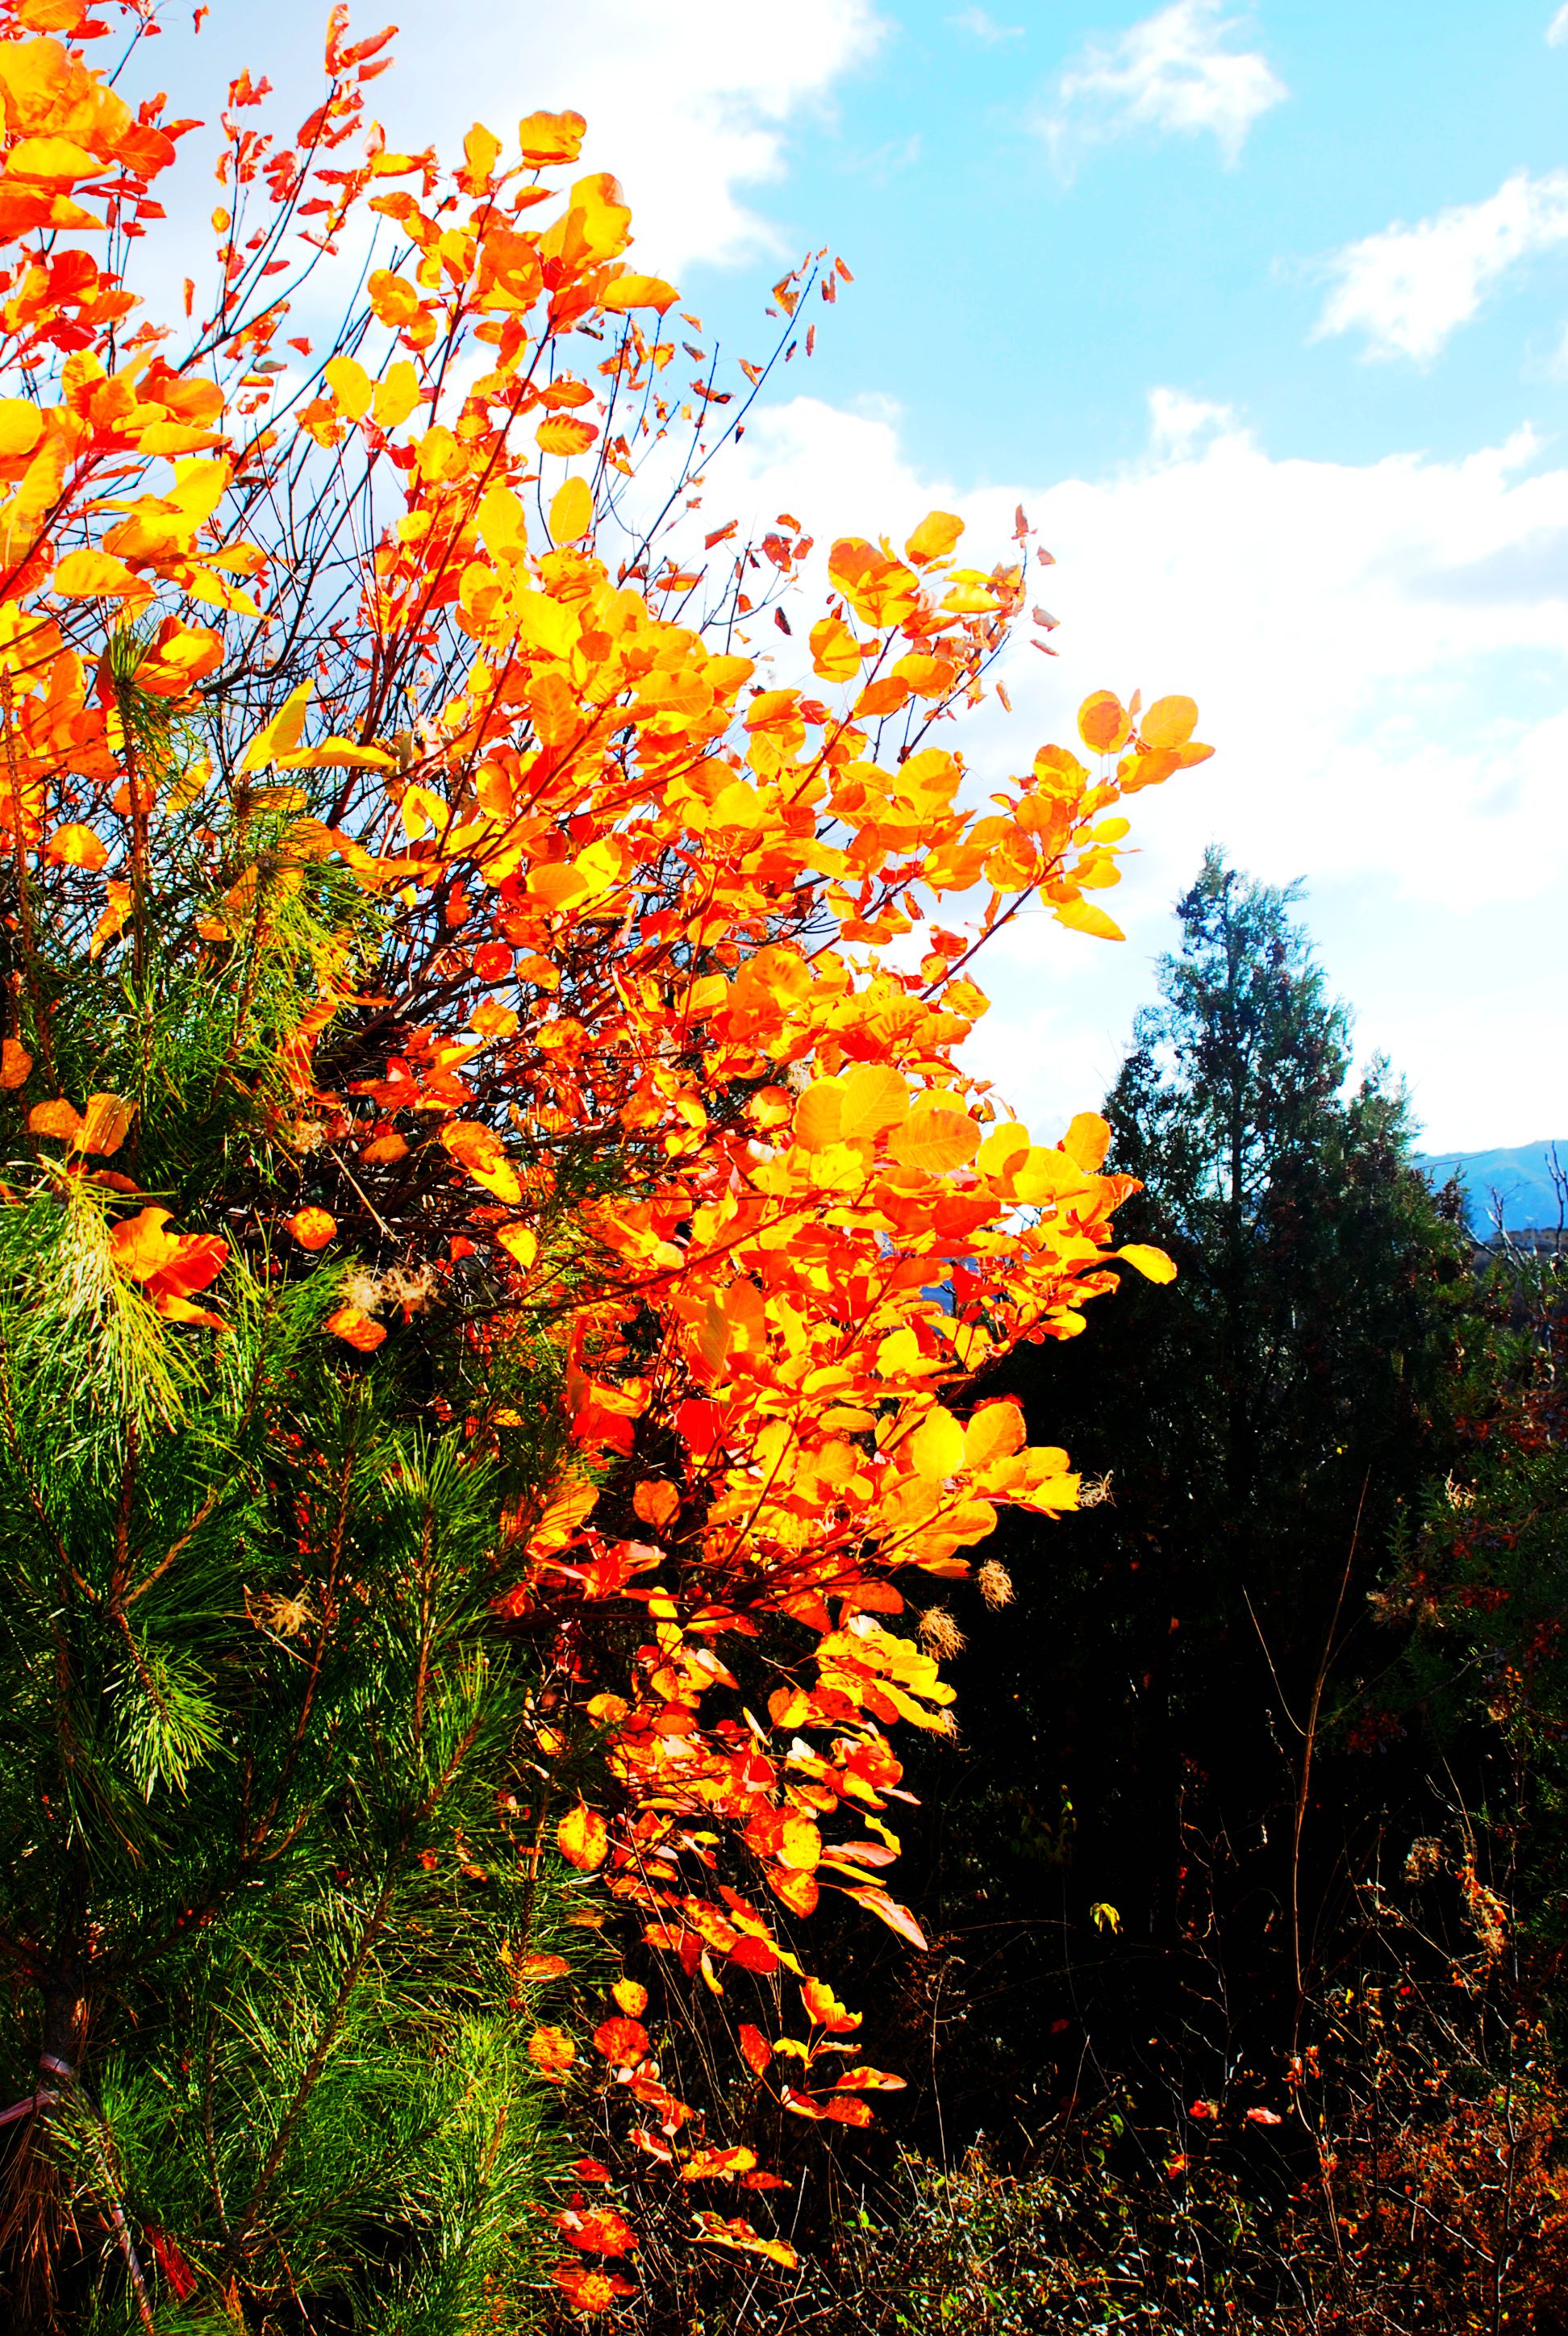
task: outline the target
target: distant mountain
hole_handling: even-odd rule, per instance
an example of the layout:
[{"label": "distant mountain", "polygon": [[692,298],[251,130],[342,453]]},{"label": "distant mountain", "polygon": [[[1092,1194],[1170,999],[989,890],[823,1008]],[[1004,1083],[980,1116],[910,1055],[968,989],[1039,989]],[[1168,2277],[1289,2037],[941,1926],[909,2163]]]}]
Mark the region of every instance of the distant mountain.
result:
[{"label": "distant mountain", "polygon": [[1563,1204],[1550,1175],[1553,1154],[1568,1173],[1568,1140],[1544,1141],[1517,1147],[1417,1156],[1415,1163],[1439,1185],[1456,1173],[1466,1191],[1470,1228],[1479,1233],[1491,1230],[1500,1203],[1505,1231],[1557,1226]]}]

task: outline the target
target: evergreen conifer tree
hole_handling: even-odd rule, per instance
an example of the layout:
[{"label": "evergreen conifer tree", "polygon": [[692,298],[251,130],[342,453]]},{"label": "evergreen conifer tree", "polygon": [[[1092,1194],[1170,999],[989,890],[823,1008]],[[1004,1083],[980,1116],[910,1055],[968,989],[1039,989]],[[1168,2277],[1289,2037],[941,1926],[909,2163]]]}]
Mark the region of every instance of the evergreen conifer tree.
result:
[{"label": "evergreen conifer tree", "polygon": [[[541,1812],[519,1801],[538,1668],[525,1641],[496,1632],[490,1607],[508,1586],[502,1522],[554,1461],[541,1419],[560,1374],[524,1337],[487,1340],[484,1400],[514,1424],[474,1436],[475,1359],[458,1308],[434,1304],[434,1278],[320,1256],[322,1212],[305,1207],[276,1244],[254,1205],[289,1164],[288,1045],[311,1001],[321,952],[374,952],[363,896],[287,850],[279,813],[246,805],[221,832],[209,808],[160,819],[128,951],[94,954],[80,871],[15,865],[13,1003],[65,1105],[46,1134],[10,1092],[4,1095],[9,1204],[0,1211],[0,1514],[9,1583],[0,1624],[0,1952],[5,1959],[0,2280],[9,2327],[365,2330],[437,2336],[476,2322],[504,2327],[527,2293],[531,2216],[563,2150],[515,2015],[522,1971],[559,1969],[560,1897],[538,1867]],[[219,982],[204,933],[236,862],[260,868],[240,978]],[[382,1355],[321,1334],[348,1291],[365,1309],[401,1304],[409,1331]],[[165,766],[196,751],[137,685],[122,635],[119,705]]]},{"label": "evergreen conifer tree", "polygon": [[[1019,1354],[1002,1382],[1058,1427],[1091,1484],[1091,1505],[1068,1541],[1003,1526],[997,1539],[1017,1600],[969,1624],[966,1744],[925,1786],[942,1812],[937,1855],[943,1912],[983,1950],[944,2106],[994,2118],[998,2048],[1030,2029],[1014,2088],[1027,2127],[1046,2098],[1144,2069],[1189,2098],[1250,2068],[1261,2084],[1290,2044],[1302,1989],[1332,1943],[1348,1879],[1410,1776],[1398,1760],[1351,1754],[1364,1679],[1391,1659],[1368,1608],[1398,1529],[1448,1464],[1460,1353],[1473,1301],[1463,1229],[1408,1163],[1410,1123],[1403,1095],[1380,1063],[1351,1083],[1349,1015],[1331,998],[1289,890],[1251,882],[1212,851],[1179,909],[1183,930],[1105,1108],[1115,1132],[1110,1163],[1142,1180],[1123,1222],[1177,1260],[1175,1284],[1151,1290],[1127,1277],[1080,1354],[1048,1344]],[[1037,1987],[1041,1930],[1066,1922],[1060,1989]],[[969,1846],[992,1826],[1009,1847],[1002,1887]]]}]

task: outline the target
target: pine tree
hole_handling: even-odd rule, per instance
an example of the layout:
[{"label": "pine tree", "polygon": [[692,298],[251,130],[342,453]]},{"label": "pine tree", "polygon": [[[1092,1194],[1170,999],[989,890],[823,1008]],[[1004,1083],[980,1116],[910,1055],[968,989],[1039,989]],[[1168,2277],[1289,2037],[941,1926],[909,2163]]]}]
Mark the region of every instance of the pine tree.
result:
[{"label": "pine tree", "polygon": [[[471,1347],[426,1273],[396,1281],[409,1332],[382,1356],[321,1335],[347,1290],[373,1307],[389,1297],[370,1266],[324,1260],[308,1209],[275,1249],[253,1204],[287,1165],[287,1041],[310,1004],[320,952],[367,947],[364,907],[281,845],[282,819],[249,808],[226,833],[161,818],[127,963],[93,954],[76,870],[18,870],[15,999],[56,1091],[92,1098],[47,1135],[5,1095],[9,1205],[0,1210],[0,1498],[9,1581],[0,1628],[0,1945],[9,1978],[0,2041],[10,2112],[0,2272],[13,2324],[110,2330],[208,2325],[219,2305],[243,2328],[447,2332],[526,2301],[531,2217],[565,2146],[517,2018],[520,1970],[557,1967],[561,1902],[538,1864],[541,1818],[519,1801],[539,1669],[525,1640],[496,1632],[491,1605],[506,1587],[504,1517],[554,1464],[549,1436],[530,1433],[560,1374],[527,1339],[489,1341],[488,1398],[517,1425],[472,1435]],[[230,857],[262,865],[240,979],[217,982],[200,931]],[[165,759],[190,753],[130,678],[120,703]],[[188,1211],[229,1239],[169,1231]]]}]

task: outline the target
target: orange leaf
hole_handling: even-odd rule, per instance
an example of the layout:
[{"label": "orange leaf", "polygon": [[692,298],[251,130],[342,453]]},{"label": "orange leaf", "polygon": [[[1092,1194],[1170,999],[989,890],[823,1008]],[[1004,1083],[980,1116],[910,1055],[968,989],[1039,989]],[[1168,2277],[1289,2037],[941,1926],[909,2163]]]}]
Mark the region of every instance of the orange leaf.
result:
[{"label": "orange leaf", "polygon": [[649,2039],[647,2030],[636,2018],[618,2016],[603,2022],[595,2031],[594,2046],[606,2059],[617,2064],[634,2064],[647,2059],[649,2049]]},{"label": "orange leaf", "polygon": [[538,111],[525,117],[519,125],[519,145],[523,161],[536,166],[577,161],[587,128],[585,117],[570,110],[558,113]]},{"label": "orange leaf", "polygon": [[679,1492],[674,1484],[663,1481],[641,1480],[635,1486],[633,1495],[634,1512],[641,1521],[658,1529],[667,1524],[678,1510],[680,1504]]},{"label": "orange leaf", "polygon": [[558,2026],[546,2026],[536,2029],[527,2047],[531,2059],[547,2074],[558,2075],[571,2066],[576,2058],[576,2047],[570,2036]]},{"label": "orange leaf", "polygon": [[108,1156],[117,1151],[125,1138],[137,1107],[129,1100],[106,1093],[95,1093],[89,1097],[81,1130],[73,1140],[78,1149]]},{"label": "orange leaf", "polygon": [[561,1854],[570,1864],[581,1870],[593,1870],[603,1863],[609,1849],[608,1829],[602,1816],[580,1802],[561,1819],[557,1829],[557,1841]]},{"label": "orange leaf", "polygon": [[1156,700],[1141,717],[1139,730],[1144,745],[1152,749],[1176,749],[1185,746],[1192,736],[1198,719],[1198,709],[1194,701],[1185,696],[1169,696]]},{"label": "orange leaf", "polygon": [[1082,742],[1095,753],[1108,754],[1119,751],[1130,735],[1131,724],[1129,716],[1113,692],[1103,690],[1094,693],[1082,703],[1078,711],[1077,725]]},{"label": "orange leaf", "polygon": [[837,1998],[833,1990],[821,1981],[809,1978],[802,1982],[801,1991],[803,2007],[810,2021],[832,2033],[840,2034],[851,2032],[861,2025],[863,2015],[851,2012]]},{"label": "orange leaf", "polygon": [[370,1353],[379,1347],[388,1334],[385,1328],[352,1305],[345,1304],[324,1320],[323,1329],[338,1337],[360,1352]]},{"label": "orange leaf", "polygon": [[550,2275],[574,2311],[597,2313],[611,2311],[618,2295],[634,2292],[630,2282],[581,2263],[567,2262],[554,2266]]},{"label": "orange leaf", "polygon": [[151,596],[151,587],[118,559],[106,552],[83,550],[70,552],[55,569],[53,588],[61,596],[73,598]]},{"label": "orange leaf", "polygon": [[629,2224],[612,2207],[603,2206],[587,2210],[574,2209],[562,2212],[554,2217],[557,2228],[569,2242],[584,2252],[618,2257],[637,2251],[639,2242]]},{"label": "orange leaf", "polygon": [[73,1144],[85,1124],[81,1114],[63,1098],[34,1105],[27,1124],[31,1133],[37,1134],[62,1139]]},{"label": "orange leaf", "polygon": [[79,823],[67,823],[54,830],[48,839],[44,851],[44,858],[50,864],[81,866],[92,871],[102,870],[109,857],[107,847],[91,827]]},{"label": "orange leaf", "polygon": [[0,1090],[16,1089],[24,1084],[33,1067],[33,1058],[15,1038],[5,1037],[0,1049]]},{"label": "orange leaf", "polygon": [[765,2073],[773,2056],[773,2048],[758,2029],[750,2023],[742,2023],[738,2031],[738,2046],[743,2058],[755,2075],[760,2077]]},{"label": "orange leaf", "polygon": [[794,1131],[795,1140],[812,1152],[823,1151],[840,1140],[843,1096],[843,1090],[833,1081],[818,1081],[806,1087],[800,1098],[794,1114]]},{"label": "orange leaf", "polygon": [[152,644],[135,667],[136,687],[157,696],[184,696],[196,680],[215,670],[222,661],[224,645],[219,633],[205,627],[188,628],[173,618],[166,618]]},{"label": "orange leaf", "polygon": [[942,1103],[921,1100],[889,1144],[889,1155],[899,1163],[937,1174],[964,1165],[973,1158],[980,1144],[980,1130],[965,1111]]},{"label": "orange leaf", "polygon": [[176,1240],[164,1230],[172,1212],[165,1208],[151,1207],[116,1223],[110,1232],[110,1251],[116,1269],[140,1283],[161,1270],[176,1252]]},{"label": "orange leaf", "polygon": [[853,633],[838,618],[824,618],[813,627],[809,637],[814,673],[824,681],[842,682],[857,678],[862,664],[859,645]]},{"label": "orange leaf", "polygon": [[750,2253],[775,2263],[784,2269],[795,2269],[798,2262],[795,2249],[785,2241],[761,2237],[750,2224],[740,2219],[726,2221],[712,2212],[701,2212],[696,2216],[696,2234],[700,2243],[719,2246],[733,2252]]},{"label": "orange leaf", "polygon": [[570,414],[549,415],[535,431],[535,441],[542,453],[565,456],[580,453],[592,444],[599,435],[598,426]]},{"label": "orange leaf", "polygon": [[845,1893],[871,1911],[891,1929],[918,1949],[928,1952],[929,1943],[919,1923],[910,1911],[892,1900],[887,1893],[870,1886],[862,1888],[849,1888]]},{"label": "orange leaf", "polygon": [[310,1251],[322,1249],[335,1237],[336,1231],[336,1220],[324,1209],[311,1205],[297,1212],[287,1221],[287,1229],[300,1246]]},{"label": "orange leaf", "polygon": [[520,1981],[530,1982],[549,1980],[567,1975],[570,1966],[565,1958],[557,1954],[539,1953],[522,1957],[516,1965],[512,1975]]}]

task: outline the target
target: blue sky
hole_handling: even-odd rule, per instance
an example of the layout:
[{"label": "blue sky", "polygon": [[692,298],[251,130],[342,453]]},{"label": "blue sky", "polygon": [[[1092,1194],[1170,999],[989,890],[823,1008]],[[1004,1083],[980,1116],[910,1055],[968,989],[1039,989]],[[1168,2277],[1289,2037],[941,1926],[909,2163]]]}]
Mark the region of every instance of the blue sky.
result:
[{"label": "blue sky", "polygon": [[[989,710],[975,729],[974,759],[1019,768],[1090,687],[1192,690],[1217,761],[1139,803],[1137,860],[1115,905],[1130,938],[1117,949],[1022,922],[992,962],[980,1062],[1041,1126],[1098,1096],[1172,930],[1168,906],[1212,839],[1271,881],[1300,876],[1329,976],[1355,1007],[1363,1050],[1385,1049],[1406,1078],[1433,1149],[1568,1136],[1568,1066],[1559,996],[1568,940],[1568,13],[1551,0],[1174,1],[1071,0],[988,8],[946,0],[580,0],[553,10],[502,0],[404,0],[398,67],[375,91],[394,143],[457,139],[476,114],[502,131],[533,105],[575,104],[590,117],[591,161],[620,170],[639,220],[638,258],[667,274],[732,351],[759,355],[768,282],[808,245],[842,252],[857,280],[819,320],[818,355],[791,368],[736,468],[712,491],[743,514],[792,508],[822,535],[903,528],[933,502],[964,512],[975,557],[999,554],[1020,497],[1058,558],[1039,595],[1061,620],[1055,665],[1020,651],[1009,680],[1015,713]],[[314,0],[219,0],[200,43],[175,15],[157,60],[180,103],[202,112],[205,77],[246,61],[278,82],[290,122],[314,88],[324,8]]]}]

